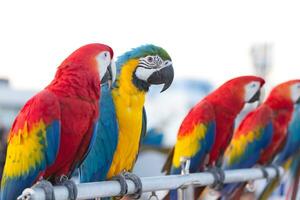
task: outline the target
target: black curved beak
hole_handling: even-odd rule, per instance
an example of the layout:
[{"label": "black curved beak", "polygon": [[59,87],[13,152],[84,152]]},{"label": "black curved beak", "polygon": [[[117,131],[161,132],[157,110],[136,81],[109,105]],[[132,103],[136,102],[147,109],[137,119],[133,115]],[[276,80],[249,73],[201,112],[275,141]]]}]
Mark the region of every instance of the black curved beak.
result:
[{"label": "black curved beak", "polygon": [[101,85],[105,83],[108,83],[110,89],[111,88],[112,88],[114,82],[116,78],[116,72],[117,74],[116,67],[114,60],[113,61],[113,58],[108,66],[106,71],[102,79],[101,80]]},{"label": "black curved beak", "polygon": [[259,89],[254,96],[247,102],[249,103],[253,103],[257,101],[259,101],[261,93],[261,92]]},{"label": "black curved beak", "polygon": [[300,104],[300,97],[299,97],[296,102],[296,104]]},{"label": "black curved beak", "polygon": [[111,64],[108,65],[110,66],[108,66],[105,74],[101,80],[101,84],[105,83],[110,80],[112,80],[112,73]]},{"label": "black curved beak", "polygon": [[171,65],[164,67],[157,71],[150,75],[150,76],[147,80],[148,83],[153,84],[164,84],[164,86],[162,90],[160,91],[162,92],[168,89],[172,83],[174,78],[174,70],[172,65]]}]

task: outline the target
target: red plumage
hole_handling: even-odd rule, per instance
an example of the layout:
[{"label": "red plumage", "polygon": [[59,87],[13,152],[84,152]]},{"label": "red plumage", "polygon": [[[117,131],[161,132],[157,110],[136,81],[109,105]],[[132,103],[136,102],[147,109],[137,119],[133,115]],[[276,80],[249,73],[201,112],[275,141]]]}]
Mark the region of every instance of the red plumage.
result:
[{"label": "red plumage", "polygon": [[82,47],[73,53],[60,65],[53,81],[46,89],[54,93],[58,98],[61,109],[61,129],[60,148],[56,160],[53,165],[46,170],[45,175],[46,177],[51,176],[70,175],[76,165],[78,165],[82,160],[89,146],[92,136],[94,127],[97,121],[99,109],[98,105],[100,94],[100,82],[97,63],[95,57],[102,51],[109,51],[112,58],[113,52],[111,48],[105,45],[99,44],[91,44]]},{"label": "red plumage", "polygon": [[300,80],[294,80],[285,82],[275,87],[271,92],[264,104],[268,105],[272,109],[273,113],[272,119],[273,127],[273,135],[272,140],[270,144],[262,153],[260,157],[259,164],[269,164],[277,154],[282,148],[284,146],[287,135],[287,131],[288,125],[291,119],[294,107],[294,103],[291,97],[291,90],[290,86],[300,81]]},{"label": "red plumage", "polygon": [[62,62],[58,69],[54,79],[47,87],[32,98],[27,102],[18,115],[13,124],[8,137],[8,150],[2,183],[2,194],[3,199],[15,199],[18,194],[26,187],[30,187],[35,181],[43,177],[52,180],[63,175],[70,176],[75,168],[79,165],[88,151],[93,135],[96,126],[99,113],[100,81],[98,55],[104,51],[108,51],[111,55],[110,58],[105,56],[105,59],[110,59],[113,55],[112,49],[106,45],[100,44],[89,44],[78,49]]},{"label": "red plumage", "polygon": [[223,154],[231,139],[233,133],[234,127],[234,121],[236,117],[243,107],[246,102],[244,102],[244,98],[245,90],[244,86],[252,81],[259,81],[262,88],[264,81],[262,78],[254,76],[243,76],[231,80],[227,82],[220,87],[214,92],[210,95],[205,98],[214,105],[215,114],[216,122],[216,132],[215,141],[211,150],[209,158],[209,165],[215,164]]},{"label": "red plumage", "polygon": [[180,127],[178,134],[178,138],[180,138],[186,136],[193,131],[194,127],[200,124],[207,124],[215,121],[214,111],[212,105],[208,101],[204,99],[205,100],[200,101],[198,104],[193,107],[183,121]]}]

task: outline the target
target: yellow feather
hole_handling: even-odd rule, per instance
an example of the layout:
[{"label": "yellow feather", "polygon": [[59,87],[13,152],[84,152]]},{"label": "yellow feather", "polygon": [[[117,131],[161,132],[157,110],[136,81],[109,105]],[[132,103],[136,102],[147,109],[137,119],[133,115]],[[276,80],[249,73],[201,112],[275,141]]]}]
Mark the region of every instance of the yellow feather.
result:
[{"label": "yellow feather", "polygon": [[259,137],[259,130],[254,130],[256,131],[251,131],[247,133],[249,134],[243,134],[236,138],[234,137],[231,141],[230,145],[227,148],[225,152],[225,157],[227,158],[229,166],[230,165],[236,160],[234,159],[238,158],[244,154],[246,148],[245,148],[247,144],[254,141],[255,139],[255,138]]},{"label": "yellow feather", "polygon": [[175,145],[175,147],[173,159],[173,163],[174,167],[178,168],[180,165],[180,161],[181,157],[187,157],[189,158],[193,156],[198,152],[201,147],[199,141],[203,139],[205,136],[205,135],[207,128],[205,125],[201,124],[200,125],[196,125],[193,130],[184,137],[178,138],[177,142]]},{"label": "yellow feather", "polygon": [[145,100],[145,93],[134,86],[132,82],[132,75],[138,63],[138,59],[132,59],[123,65],[121,73],[118,82],[118,87],[113,89],[112,94],[115,105],[117,118],[119,127],[119,137],[117,146],[116,151],[113,158],[112,164],[108,173],[107,178],[110,178],[118,174],[124,170],[131,171],[133,167],[139,149],[139,145],[142,127],[142,116],[143,108]]},{"label": "yellow feather", "polygon": [[30,172],[29,171],[33,168],[40,164],[44,158],[43,150],[44,146],[40,141],[46,141],[46,128],[45,124],[42,120],[37,123],[32,125],[30,132],[28,129],[27,123],[25,123],[23,128],[18,130],[19,131],[11,136],[7,149],[7,153],[2,184],[3,186],[7,179],[23,175]]}]

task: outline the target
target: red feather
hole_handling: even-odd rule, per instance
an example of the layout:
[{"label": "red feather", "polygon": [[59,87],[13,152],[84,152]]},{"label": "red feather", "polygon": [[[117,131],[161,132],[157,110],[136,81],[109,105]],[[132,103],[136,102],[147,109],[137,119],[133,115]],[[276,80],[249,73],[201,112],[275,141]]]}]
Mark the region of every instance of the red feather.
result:
[{"label": "red feather", "polygon": [[290,86],[295,83],[300,82],[300,80],[293,80],[280,84],[273,89],[270,94],[265,103],[273,110],[273,118],[272,122],[274,127],[274,130],[272,140],[270,144],[263,152],[260,158],[259,164],[269,164],[277,154],[282,148],[284,146],[287,135],[287,128],[289,123],[292,116],[293,109],[293,103],[291,97],[291,93]]},{"label": "red feather", "polygon": [[234,127],[234,121],[236,117],[243,107],[245,103],[244,100],[244,86],[252,81],[259,81],[262,87],[264,83],[264,79],[254,76],[243,76],[231,80],[227,82],[220,87],[214,92],[210,95],[206,97],[207,100],[213,103],[215,111],[216,119],[216,131],[215,142],[210,153],[209,161],[209,165],[211,165],[216,162],[217,162],[220,157],[223,153],[227,147],[231,139],[233,133]]}]

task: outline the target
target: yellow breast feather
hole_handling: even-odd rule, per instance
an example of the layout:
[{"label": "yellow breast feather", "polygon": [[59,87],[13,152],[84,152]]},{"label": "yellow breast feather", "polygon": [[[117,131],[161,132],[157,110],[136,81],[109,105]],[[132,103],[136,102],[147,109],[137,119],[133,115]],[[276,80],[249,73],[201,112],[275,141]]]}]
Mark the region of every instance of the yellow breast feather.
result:
[{"label": "yellow breast feather", "polygon": [[111,166],[107,176],[108,179],[118,174],[124,170],[131,171],[137,155],[138,153],[142,127],[142,122],[143,108],[145,100],[145,92],[140,90],[133,85],[132,79],[132,75],[138,63],[138,59],[132,59],[123,65],[121,73],[118,81],[117,82],[118,87],[113,89],[112,94],[116,110],[116,112],[119,128],[119,137],[117,146]]}]

